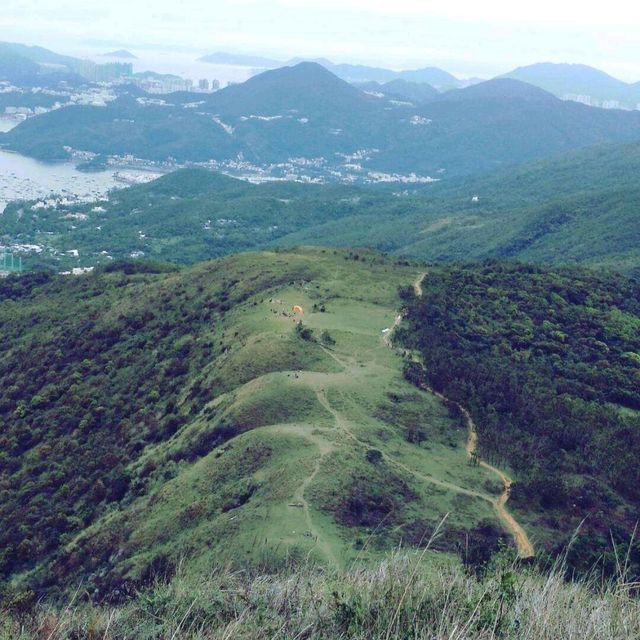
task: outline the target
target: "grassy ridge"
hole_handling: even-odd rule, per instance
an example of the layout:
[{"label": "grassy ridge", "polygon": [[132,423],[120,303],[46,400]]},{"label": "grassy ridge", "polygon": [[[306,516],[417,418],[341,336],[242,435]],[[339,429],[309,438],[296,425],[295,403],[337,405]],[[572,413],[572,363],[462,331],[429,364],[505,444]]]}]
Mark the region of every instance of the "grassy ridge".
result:
[{"label": "grassy ridge", "polygon": [[[3,389],[0,405],[4,451],[0,461],[2,485],[2,570],[9,594],[47,593],[64,597],[63,592],[81,581],[94,597],[123,596],[182,565],[189,574],[202,575],[224,560],[238,567],[268,559],[274,564],[309,557],[320,563],[343,567],[355,558],[371,562],[399,543],[420,547],[424,532],[448,512],[448,534],[438,551],[463,552],[482,563],[503,535],[487,496],[497,489],[489,474],[468,464],[464,446],[466,432],[459,420],[433,396],[415,389],[402,375],[402,359],[384,342],[382,330],[392,325],[399,303],[397,289],[414,281],[418,268],[373,254],[307,249],[288,252],[247,254],[182,270],[125,264],[79,278],[29,276],[4,280],[0,314],[5,330],[1,341],[3,375],[13,375],[13,385]],[[294,304],[304,307],[303,326],[292,310]]]}]

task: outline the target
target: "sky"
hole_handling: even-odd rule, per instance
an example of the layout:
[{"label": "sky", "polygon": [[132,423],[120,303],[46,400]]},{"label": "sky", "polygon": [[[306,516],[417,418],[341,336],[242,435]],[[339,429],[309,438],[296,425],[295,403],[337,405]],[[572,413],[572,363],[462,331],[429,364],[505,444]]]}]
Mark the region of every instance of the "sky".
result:
[{"label": "sky", "polygon": [[66,53],[115,48],[166,48],[201,54],[222,51],[265,55],[284,60],[293,57],[327,57],[336,62],[367,63],[399,69],[438,65],[462,77],[490,77],[533,62],[572,62],[592,65],[626,81],[640,81],[640,3],[622,0],[593,3],[570,0],[538,0],[530,2],[498,0],[471,1],[446,0],[264,0],[4,0],[0,20],[0,40],[38,44]]}]

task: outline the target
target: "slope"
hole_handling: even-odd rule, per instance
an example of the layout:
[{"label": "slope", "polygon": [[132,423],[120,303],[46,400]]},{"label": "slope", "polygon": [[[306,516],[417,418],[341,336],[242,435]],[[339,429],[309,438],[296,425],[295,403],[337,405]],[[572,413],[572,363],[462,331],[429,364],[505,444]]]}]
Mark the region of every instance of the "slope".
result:
[{"label": "slope", "polygon": [[[36,276],[6,280],[2,287],[2,376],[13,370],[14,384],[3,390],[0,409],[4,423],[1,477],[6,492],[0,511],[2,538],[2,573],[15,584],[56,593],[80,580],[98,596],[121,594],[181,565],[194,574],[206,573],[214,563],[272,565],[311,556],[315,561],[342,564],[376,558],[398,543],[415,546],[445,513],[450,513],[447,535],[435,548],[456,552],[469,534],[469,544],[488,554],[502,534],[491,501],[501,491],[486,470],[468,465],[465,449],[466,426],[433,395],[416,389],[402,377],[402,361],[381,338],[396,314],[397,286],[414,281],[417,269],[371,254],[309,249],[286,253],[247,254],[177,272],[150,265],[115,265],[95,275],[67,279]],[[303,325],[291,310],[296,303],[304,308]]]},{"label": "slope", "polygon": [[619,80],[600,70],[581,64],[567,64],[539,63],[532,65],[518,68],[503,76],[527,82],[544,89],[561,98],[570,95],[575,96],[586,96],[595,102],[614,101],[620,102],[622,106],[635,109],[640,99],[640,92],[637,86]]},{"label": "slope", "polygon": [[375,207],[362,208],[353,215],[296,232],[278,242],[294,244],[321,237],[332,243],[363,244],[396,253],[436,261],[442,261],[504,257],[556,264],[582,264],[628,271],[639,268],[640,260],[637,248],[640,239],[637,212],[640,205],[637,178],[640,167],[640,144],[599,145],[561,155],[554,159],[502,170],[482,176],[439,183],[420,191],[408,192],[402,197],[378,202]]},{"label": "slope", "polygon": [[266,247],[321,243],[340,246],[368,246],[390,252],[434,261],[502,257],[557,264],[579,264],[629,271],[639,268],[637,211],[640,206],[637,178],[640,167],[639,144],[601,145],[569,153],[553,159],[479,177],[454,180],[400,191],[394,188],[278,183],[255,185],[196,169],[178,171],[150,184],[119,191],[103,202],[45,208],[35,203],[13,203],[0,220],[0,236],[7,246],[13,243],[39,245],[44,250],[36,256],[23,256],[27,268],[47,267],[59,270],[102,264],[134,255],[186,264],[239,251]]},{"label": "slope", "polygon": [[478,265],[461,265],[432,270],[422,284],[423,296],[408,299],[407,325],[399,337],[422,354],[424,366],[413,365],[409,376],[421,385],[429,385],[458,405],[467,419],[477,425],[480,455],[501,469],[507,462],[518,473],[518,482],[503,481],[511,486],[509,508],[534,506],[540,515],[532,519],[526,514],[518,519],[529,533],[534,532],[540,546],[560,550],[573,536],[577,537],[567,556],[570,566],[581,571],[593,569],[595,561],[604,573],[616,573],[615,544],[629,549],[628,564],[630,575],[640,575],[640,553],[633,540],[639,496],[636,462],[640,403],[637,381],[640,368],[640,311],[637,280],[576,269],[565,270],[495,262]]}]

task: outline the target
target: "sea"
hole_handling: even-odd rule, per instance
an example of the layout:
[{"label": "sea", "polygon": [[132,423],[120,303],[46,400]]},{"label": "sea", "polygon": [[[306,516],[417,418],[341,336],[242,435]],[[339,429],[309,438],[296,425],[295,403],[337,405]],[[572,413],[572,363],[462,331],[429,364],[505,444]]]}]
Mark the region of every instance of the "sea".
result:
[{"label": "sea", "polygon": [[[110,190],[127,186],[117,174],[113,169],[92,173],[79,172],[72,162],[45,163],[16,153],[0,149],[0,214],[9,202],[17,200],[33,200],[54,195],[59,195],[91,201],[104,197]],[[140,171],[127,171],[126,174],[133,182],[140,174],[155,178],[157,174]],[[14,120],[0,119],[0,131],[7,131],[17,124]]]},{"label": "sea", "polygon": [[203,53],[169,51],[150,49],[127,49],[137,57],[131,60],[107,57],[95,50],[85,48],[67,52],[82,58],[89,59],[96,63],[117,62],[132,62],[134,72],[152,71],[157,73],[174,75],[193,80],[196,85],[199,79],[218,80],[221,88],[231,84],[240,83],[265,70],[244,66],[224,65],[204,63],[197,60]]}]

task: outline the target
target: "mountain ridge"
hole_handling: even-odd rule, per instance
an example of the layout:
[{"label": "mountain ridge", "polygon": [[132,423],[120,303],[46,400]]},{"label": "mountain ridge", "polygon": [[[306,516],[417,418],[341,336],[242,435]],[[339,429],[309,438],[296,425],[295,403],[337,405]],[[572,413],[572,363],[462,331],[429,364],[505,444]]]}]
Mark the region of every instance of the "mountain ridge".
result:
[{"label": "mountain ridge", "polygon": [[[602,142],[623,142],[640,138],[640,112],[607,111],[558,100],[542,90],[515,80],[492,80],[438,96],[422,105],[366,94],[316,63],[302,63],[259,74],[244,83],[202,96],[195,102],[192,93],[177,93],[162,97],[162,103],[147,103],[137,95],[123,95],[105,107],[72,107],[32,118],[0,137],[0,141],[14,150],[43,159],[61,159],[67,156],[66,147],[107,155],[131,155],[150,160],[176,159],[180,162],[235,161],[239,158],[260,165],[272,165],[298,158],[326,163],[333,176],[342,174],[331,167],[343,158],[362,156],[363,171],[428,177],[477,174]],[[73,113],[76,126],[70,126],[69,117]]]},{"label": "mountain ridge", "polygon": [[640,92],[638,88],[638,83],[628,83],[620,80],[596,68],[582,64],[539,63],[518,68],[500,77],[509,77],[532,83],[553,93],[560,98],[567,97],[574,99],[591,99],[599,104],[615,101],[620,103],[623,107],[635,109],[640,102]]}]

